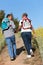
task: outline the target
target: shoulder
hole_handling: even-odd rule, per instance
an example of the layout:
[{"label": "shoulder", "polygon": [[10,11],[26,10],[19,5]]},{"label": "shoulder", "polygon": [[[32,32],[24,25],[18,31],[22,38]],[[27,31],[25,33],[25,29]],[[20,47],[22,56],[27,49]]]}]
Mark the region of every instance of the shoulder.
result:
[{"label": "shoulder", "polygon": [[10,20],[11,23],[14,21]]},{"label": "shoulder", "polygon": [[23,21],[24,20],[20,20],[19,23],[22,23]]},{"label": "shoulder", "polygon": [[30,18],[29,20],[28,18],[29,22],[31,22]]},{"label": "shoulder", "polygon": [[10,20],[10,23],[13,24],[14,24],[14,22]]},{"label": "shoulder", "polygon": [[3,18],[2,23],[5,22],[9,21],[9,19],[7,18]]},{"label": "shoulder", "polygon": [[22,20],[20,20],[19,23],[20,26],[22,21]]},{"label": "shoulder", "polygon": [[22,22],[22,20],[19,21]]}]

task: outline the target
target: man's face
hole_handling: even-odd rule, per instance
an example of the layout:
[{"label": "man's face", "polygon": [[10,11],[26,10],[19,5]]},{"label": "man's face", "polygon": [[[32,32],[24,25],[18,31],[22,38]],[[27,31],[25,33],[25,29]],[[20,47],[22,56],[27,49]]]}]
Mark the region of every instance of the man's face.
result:
[{"label": "man's face", "polygon": [[25,16],[23,16],[22,19],[25,20],[28,18]]}]

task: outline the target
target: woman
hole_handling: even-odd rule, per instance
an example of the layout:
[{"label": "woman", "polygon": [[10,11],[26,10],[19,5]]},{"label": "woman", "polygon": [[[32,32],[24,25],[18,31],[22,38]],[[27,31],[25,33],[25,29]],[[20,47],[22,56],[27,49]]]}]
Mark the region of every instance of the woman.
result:
[{"label": "woman", "polygon": [[[12,19],[12,14],[8,14],[7,17],[1,22],[5,22],[7,26],[8,25],[9,25],[8,28],[3,30],[4,34],[3,32],[5,39],[8,49],[9,55],[12,62],[16,57],[16,45],[14,32],[15,30],[15,25]],[[6,20],[9,19],[8,21]],[[3,26],[4,26],[4,25],[3,24]]]}]

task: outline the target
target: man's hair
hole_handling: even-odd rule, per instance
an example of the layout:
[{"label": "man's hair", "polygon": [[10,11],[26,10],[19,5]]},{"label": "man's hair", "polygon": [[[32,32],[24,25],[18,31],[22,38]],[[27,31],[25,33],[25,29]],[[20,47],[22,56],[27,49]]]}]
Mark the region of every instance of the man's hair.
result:
[{"label": "man's hair", "polygon": [[12,14],[7,14],[6,18],[7,17],[8,18],[10,16],[14,17],[13,16]]},{"label": "man's hair", "polygon": [[22,16],[22,17],[26,16],[27,18],[28,14],[27,13],[23,13]]}]

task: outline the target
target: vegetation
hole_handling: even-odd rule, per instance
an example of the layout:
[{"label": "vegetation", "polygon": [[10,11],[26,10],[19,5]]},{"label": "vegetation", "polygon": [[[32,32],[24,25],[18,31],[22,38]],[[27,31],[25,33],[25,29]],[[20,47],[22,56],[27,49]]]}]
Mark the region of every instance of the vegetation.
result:
[{"label": "vegetation", "polygon": [[5,13],[2,9],[0,12],[0,25],[1,27],[1,23],[2,19],[5,17]]},{"label": "vegetation", "polygon": [[0,52],[5,45],[5,40],[3,34],[2,36],[2,31],[0,27]]},{"label": "vegetation", "polygon": [[43,27],[41,27],[35,30],[36,34],[36,36],[43,37]]},{"label": "vegetation", "polygon": [[14,20],[15,27],[16,25],[16,31],[18,29],[19,23],[18,19],[16,17]]},{"label": "vegetation", "polygon": [[39,48],[42,59],[43,61],[43,28],[39,27],[41,28],[39,28],[36,30],[36,34],[37,38],[36,38]]}]

